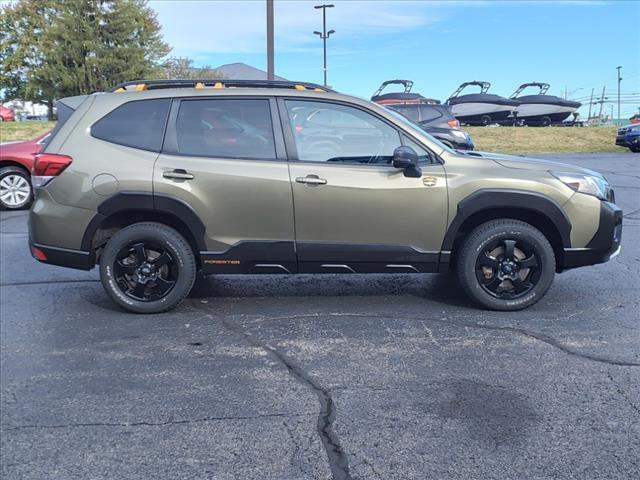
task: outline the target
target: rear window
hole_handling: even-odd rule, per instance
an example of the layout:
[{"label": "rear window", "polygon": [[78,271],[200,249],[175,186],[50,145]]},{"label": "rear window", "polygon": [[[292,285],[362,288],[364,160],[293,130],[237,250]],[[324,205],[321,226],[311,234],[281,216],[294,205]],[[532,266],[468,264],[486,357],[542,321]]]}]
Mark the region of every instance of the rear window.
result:
[{"label": "rear window", "polygon": [[268,99],[204,99],[202,100],[185,100],[181,101],[176,124],[176,135],[178,154],[197,156],[223,158],[276,159],[274,136],[269,103]]},{"label": "rear window", "polygon": [[429,122],[439,118],[443,116],[443,112],[439,107],[424,105],[420,106],[421,114],[421,122]]},{"label": "rear window", "polygon": [[390,107],[414,122],[419,122],[419,111],[417,105],[392,105]]},{"label": "rear window", "polygon": [[149,151],[160,152],[162,146],[163,136],[170,104],[170,99],[153,99],[133,101],[121,105],[94,124],[91,129],[92,136],[113,143]]}]

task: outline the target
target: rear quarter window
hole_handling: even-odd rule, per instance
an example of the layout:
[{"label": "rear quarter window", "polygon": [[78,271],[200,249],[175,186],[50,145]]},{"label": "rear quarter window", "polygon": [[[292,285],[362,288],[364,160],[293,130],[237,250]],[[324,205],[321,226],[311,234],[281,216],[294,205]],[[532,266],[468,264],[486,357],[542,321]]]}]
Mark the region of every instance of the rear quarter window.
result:
[{"label": "rear quarter window", "polygon": [[112,143],[145,150],[157,152],[161,152],[163,138],[171,99],[150,99],[133,101],[122,104],[102,118],[91,127],[91,136]]}]

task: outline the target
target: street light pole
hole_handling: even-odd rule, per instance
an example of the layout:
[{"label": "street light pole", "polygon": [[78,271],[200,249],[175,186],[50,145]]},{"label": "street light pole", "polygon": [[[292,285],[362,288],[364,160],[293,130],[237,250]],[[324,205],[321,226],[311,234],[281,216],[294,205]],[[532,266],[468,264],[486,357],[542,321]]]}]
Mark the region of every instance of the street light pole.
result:
[{"label": "street light pole", "polygon": [[616,66],[618,79],[617,86],[617,94],[618,114],[618,121],[619,121],[621,117],[620,106],[620,86],[622,78],[621,79],[620,73],[622,66]]},{"label": "street light pole", "polygon": [[323,4],[321,5],[314,6],[314,9],[323,9],[323,28],[322,32],[314,31],[313,33],[319,36],[323,41],[323,66],[324,82],[324,86],[327,86],[327,50],[326,43],[327,39],[331,34],[335,33],[335,30],[331,30],[327,32],[326,27],[326,9],[335,7],[333,4]]}]

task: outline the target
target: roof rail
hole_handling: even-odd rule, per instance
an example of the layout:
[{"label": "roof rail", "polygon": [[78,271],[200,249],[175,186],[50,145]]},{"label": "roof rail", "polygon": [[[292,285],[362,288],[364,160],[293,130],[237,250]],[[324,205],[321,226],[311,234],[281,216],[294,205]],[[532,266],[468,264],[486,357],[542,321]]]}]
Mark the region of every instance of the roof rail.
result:
[{"label": "roof rail", "polygon": [[156,80],[138,80],[122,83],[114,87],[111,91],[116,93],[128,91],[134,91],[171,88],[195,88],[199,89],[206,88],[285,88],[300,90],[309,90],[327,92],[333,92],[333,90],[323,86],[307,82],[284,81],[276,80],[240,80],[218,79],[188,79],[166,80],[154,79]]}]

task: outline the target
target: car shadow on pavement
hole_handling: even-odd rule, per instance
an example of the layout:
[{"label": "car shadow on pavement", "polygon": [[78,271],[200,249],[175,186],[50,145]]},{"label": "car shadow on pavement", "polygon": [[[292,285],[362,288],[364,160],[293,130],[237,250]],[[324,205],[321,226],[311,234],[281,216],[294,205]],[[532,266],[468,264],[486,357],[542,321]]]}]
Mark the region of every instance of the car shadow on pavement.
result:
[{"label": "car shadow on pavement", "polygon": [[464,294],[454,275],[450,274],[351,274],[347,275],[333,274],[300,274],[296,275],[245,275],[241,276],[227,275],[218,275],[199,278],[188,297],[194,299],[237,297],[291,297],[384,296],[412,295],[434,302],[457,307],[477,308],[475,304]]}]

